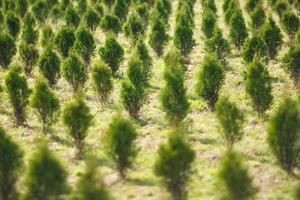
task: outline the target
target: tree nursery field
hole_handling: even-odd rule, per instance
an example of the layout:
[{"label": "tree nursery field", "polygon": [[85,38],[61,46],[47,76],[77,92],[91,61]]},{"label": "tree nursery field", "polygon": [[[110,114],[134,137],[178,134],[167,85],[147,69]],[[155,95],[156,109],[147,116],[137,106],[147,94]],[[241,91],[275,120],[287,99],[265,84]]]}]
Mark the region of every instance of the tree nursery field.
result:
[{"label": "tree nursery field", "polygon": [[277,200],[300,199],[300,74],[300,0],[0,0],[0,66],[0,200],[128,200],[199,200],[221,199],[228,200],[271,199]]}]

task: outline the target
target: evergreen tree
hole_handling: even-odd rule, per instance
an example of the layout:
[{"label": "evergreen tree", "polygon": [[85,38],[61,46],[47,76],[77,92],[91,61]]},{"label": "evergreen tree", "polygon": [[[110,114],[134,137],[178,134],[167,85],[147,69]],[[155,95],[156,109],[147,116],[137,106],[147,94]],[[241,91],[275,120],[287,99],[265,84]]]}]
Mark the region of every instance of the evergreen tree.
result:
[{"label": "evergreen tree", "polygon": [[32,71],[34,67],[38,62],[39,56],[38,50],[35,46],[35,45],[30,44],[22,43],[19,48],[19,53],[21,60],[24,65],[25,73],[28,76],[30,76]]},{"label": "evergreen tree", "polygon": [[23,22],[22,30],[21,35],[22,41],[31,44],[36,44],[38,39],[39,33],[37,29],[35,28],[36,24],[36,22],[32,13],[31,12],[27,12],[25,16]]},{"label": "evergreen tree", "polygon": [[53,87],[57,82],[60,76],[60,69],[61,61],[59,57],[56,52],[55,52],[49,48],[47,48],[42,54],[39,61],[39,69],[42,75],[48,80],[51,87]]},{"label": "evergreen tree", "polygon": [[26,0],[16,0],[16,11],[21,18],[23,18],[25,15],[28,9],[28,1]]},{"label": "evergreen tree", "polygon": [[243,44],[245,40],[248,36],[247,28],[241,11],[236,11],[232,16],[230,20],[230,31],[229,36],[235,46],[239,49],[240,49]]},{"label": "evergreen tree", "polygon": [[296,44],[294,47],[294,45],[290,46],[290,47],[288,51],[284,56],[282,62],[285,69],[290,75],[294,82],[295,86],[298,86],[300,78],[300,44]]},{"label": "evergreen tree", "polygon": [[55,93],[50,89],[46,80],[42,79],[38,80],[36,84],[32,94],[30,98],[30,105],[36,110],[37,114],[40,119],[42,123],[43,131],[44,134],[46,134],[49,128],[55,121],[57,117],[59,109],[60,109],[59,100]]},{"label": "evergreen tree", "polygon": [[218,101],[219,91],[220,90],[224,80],[225,76],[223,66],[222,66],[214,55],[209,55],[205,57],[201,67],[201,69],[198,75],[198,81],[196,89],[196,93],[205,100],[207,101],[209,107],[213,112],[215,108],[215,103]]},{"label": "evergreen tree", "polygon": [[125,21],[129,10],[129,6],[126,0],[115,0],[114,4],[112,8],[112,13],[119,18],[121,22],[124,22]]},{"label": "evergreen tree", "polygon": [[83,87],[87,79],[87,72],[86,68],[80,59],[75,53],[71,53],[67,59],[64,62],[62,66],[62,74],[65,79],[72,87],[74,93],[76,93],[78,90],[79,89]]},{"label": "evergreen tree", "polygon": [[19,66],[13,66],[9,71],[5,78],[5,83],[7,90],[9,98],[9,100],[13,108],[16,126],[25,124],[26,118],[26,108],[28,104],[28,99],[30,95],[31,91],[28,86],[28,84],[26,78],[22,73],[22,68]]},{"label": "evergreen tree", "polygon": [[222,199],[235,200],[248,200],[253,199],[258,190],[254,185],[253,187],[252,179],[250,176],[246,167],[242,162],[240,156],[236,153],[232,151],[227,151],[227,152],[223,160],[221,168],[219,172],[219,178],[221,182],[224,187],[225,191],[224,195]]},{"label": "evergreen tree", "polygon": [[106,40],[104,44],[104,46],[100,47],[99,52],[101,59],[111,67],[113,73],[115,73],[119,68],[120,62],[122,62],[124,58],[124,51],[122,47],[118,42],[114,34],[109,34],[108,36],[107,34]]},{"label": "evergreen tree", "polygon": [[90,114],[90,110],[82,98],[82,97],[78,96],[77,97],[68,103],[65,107],[63,111],[62,116],[63,123],[67,126],[69,135],[73,138],[74,143],[78,151],[77,154],[78,159],[83,157],[84,145],[85,145],[84,141],[87,135],[88,128],[91,126],[93,116]]},{"label": "evergreen tree", "polygon": [[103,30],[103,31],[107,32],[111,32],[109,31],[116,33],[114,34],[118,34],[121,30],[121,23],[118,17],[114,15],[110,14],[107,14],[101,19],[100,26]]},{"label": "evergreen tree", "polygon": [[144,40],[140,40],[136,43],[134,51],[134,56],[135,56],[142,62],[143,66],[143,72],[147,81],[149,80],[151,75],[152,59],[144,42],[142,41]]},{"label": "evergreen tree", "polygon": [[8,67],[10,64],[17,51],[15,43],[15,40],[10,36],[7,34],[4,33],[0,34],[0,65],[4,68],[8,68]]},{"label": "evergreen tree", "polygon": [[268,48],[268,53],[271,59],[273,59],[276,57],[277,53],[283,42],[283,37],[281,33],[280,28],[276,25],[275,21],[271,18],[269,18],[269,21],[263,25],[259,32],[260,37],[265,41]]},{"label": "evergreen tree", "polygon": [[281,20],[283,27],[286,31],[292,40],[294,38],[297,31],[299,29],[300,23],[298,16],[296,15],[292,12],[285,12]]},{"label": "evergreen tree", "polygon": [[136,144],[137,134],[134,126],[131,122],[120,116],[116,116],[112,121],[109,126],[106,140],[108,152],[111,157],[115,163],[121,177],[125,179],[125,174],[127,169],[131,167],[136,156],[138,152]]},{"label": "evergreen tree", "polygon": [[48,14],[48,7],[46,2],[41,0],[36,0],[34,4],[33,3],[31,9],[37,21],[39,21],[41,23],[45,22],[46,18],[47,20]]},{"label": "evergreen tree", "polygon": [[225,141],[226,145],[228,148],[232,148],[235,142],[240,141],[242,138],[243,134],[243,130],[242,130],[244,119],[244,115],[235,104],[229,101],[228,98],[223,98],[219,100],[218,101],[216,107],[216,114],[220,124],[222,128],[222,136]]},{"label": "evergreen tree", "polygon": [[75,42],[75,35],[73,30],[69,28],[64,27],[58,32],[54,40],[55,43],[59,51],[64,58],[66,58],[68,55],[70,50],[73,46]]},{"label": "evergreen tree", "polygon": [[[166,117],[172,126],[178,126],[182,120],[186,117],[190,106],[187,97],[186,93],[186,89],[184,85],[184,72],[182,63],[180,58],[180,54],[176,50],[169,52],[165,57],[170,59],[165,59],[165,68],[164,75],[165,85],[162,90],[160,95],[162,107],[163,111],[166,113]],[[168,56],[172,54],[174,56]]]},{"label": "evergreen tree", "polygon": [[139,16],[135,13],[133,13],[128,19],[124,25],[124,30],[125,36],[129,37],[133,42],[134,43],[141,37],[143,37],[145,31],[144,29],[144,25],[142,21]]},{"label": "evergreen tree", "polygon": [[161,19],[160,19],[156,17],[152,22],[150,35],[149,36],[149,43],[151,47],[155,51],[158,56],[160,56],[163,54],[164,46],[165,46],[167,42],[169,37],[168,37],[165,25],[164,24]]},{"label": "evergreen tree", "polygon": [[263,5],[257,5],[253,12],[251,12],[250,16],[252,24],[252,27],[255,29],[253,30],[257,30],[265,23],[266,17],[266,15],[263,7],[261,6]]},{"label": "evergreen tree", "polygon": [[21,168],[23,164],[23,153],[19,146],[13,141],[2,127],[0,127],[0,154],[3,156],[0,156],[0,178],[1,176],[0,183],[0,199],[3,200],[17,199],[17,193],[16,188],[15,186],[18,179],[19,173]]},{"label": "evergreen tree", "polygon": [[91,31],[95,31],[98,26],[100,25],[100,21],[101,19],[98,13],[94,10],[90,8],[88,10],[87,8],[86,14],[85,12],[84,18],[86,25]]},{"label": "evergreen tree", "polygon": [[272,118],[269,124],[268,135],[268,142],[273,154],[274,154],[282,168],[292,175],[293,170],[299,166],[300,146],[299,148],[298,142],[300,138],[300,113],[299,108],[297,102],[289,98],[285,99],[279,106],[276,112]]},{"label": "evergreen tree", "polygon": [[66,194],[68,190],[67,180],[67,174],[65,170],[61,164],[48,148],[46,144],[43,144],[38,147],[38,149],[32,156],[29,162],[29,166],[27,174],[25,178],[25,192],[22,198],[24,200],[48,200],[59,199],[63,198]]},{"label": "evergreen tree", "polygon": [[205,35],[208,39],[212,37],[216,24],[217,18],[216,20],[216,15],[213,11],[209,10],[207,10],[203,12],[202,17],[202,21],[201,28]]},{"label": "evergreen tree", "polygon": [[146,78],[143,70],[143,66],[142,62],[138,59],[134,57],[129,61],[128,66],[127,79],[123,81],[121,89],[121,96],[122,102],[126,110],[129,112],[130,116],[136,119],[139,117],[140,111],[145,102],[146,98]]},{"label": "evergreen tree", "polygon": [[94,160],[89,160],[87,161],[86,162],[86,166],[85,173],[81,175],[76,185],[76,186],[75,190],[71,196],[70,200],[108,200],[112,199],[112,198],[104,183],[101,179],[101,178],[97,172],[97,166]]},{"label": "evergreen tree", "polygon": [[256,35],[252,37],[247,39],[244,44],[243,49],[242,56],[245,61],[249,63],[250,62],[254,59],[255,56],[259,57],[258,58],[266,60],[268,56],[268,48],[266,43],[260,36],[256,36]]},{"label": "evergreen tree", "polygon": [[101,62],[99,63],[97,63],[92,69],[92,81],[95,92],[96,90],[97,95],[101,101],[104,101],[108,99],[109,95],[112,91],[113,90],[112,71],[110,67],[108,65]]},{"label": "evergreen tree", "polygon": [[68,6],[67,11],[66,9],[64,20],[67,26],[74,27],[72,28],[77,28],[80,22],[80,17],[76,10],[71,6]]},{"label": "evergreen tree", "polygon": [[185,139],[184,134],[179,131],[174,131],[169,134],[168,143],[160,146],[158,150],[158,156],[154,166],[154,173],[161,178],[163,183],[167,189],[171,194],[173,200],[179,200],[184,199],[187,195],[186,186],[190,176],[191,172],[191,166],[196,157],[195,153],[191,148],[189,143]]},{"label": "evergreen tree", "polygon": [[21,27],[20,23],[20,19],[12,12],[8,12],[6,15],[5,21],[6,27],[8,31],[8,32],[12,37],[16,38],[18,35],[20,31]]},{"label": "evergreen tree", "polygon": [[259,114],[263,114],[266,110],[268,110],[271,105],[273,100],[272,91],[271,78],[267,69],[262,63],[255,58],[252,63],[248,66],[247,72],[246,93],[250,96],[253,106],[255,109]]},{"label": "evergreen tree", "polygon": [[52,48],[54,44],[54,40],[55,36],[53,31],[51,27],[52,26],[46,25],[47,26],[43,27],[41,35],[40,43],[42,47],[47,48]]},{"label": "evergreen tree", "polygon": [[80,27],[76,33],[75,49],[79,55],[80,55],[87,66],[90,64],[91,59],[94,54],[94,51],[96,47],[96,43],[92,33],[86,29],[82,27],[81,29]]}]

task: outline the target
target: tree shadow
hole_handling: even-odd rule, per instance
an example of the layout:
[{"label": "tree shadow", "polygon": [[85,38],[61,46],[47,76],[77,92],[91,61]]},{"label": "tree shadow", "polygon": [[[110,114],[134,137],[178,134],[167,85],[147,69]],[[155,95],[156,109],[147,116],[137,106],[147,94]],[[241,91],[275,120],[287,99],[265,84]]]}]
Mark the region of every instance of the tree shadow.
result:
[{"label": "tree shadow", "polygon": [[154,186],[154,184],[151,180],[136,178],[127,178],[126,180],[129,184],[141,186]]}]

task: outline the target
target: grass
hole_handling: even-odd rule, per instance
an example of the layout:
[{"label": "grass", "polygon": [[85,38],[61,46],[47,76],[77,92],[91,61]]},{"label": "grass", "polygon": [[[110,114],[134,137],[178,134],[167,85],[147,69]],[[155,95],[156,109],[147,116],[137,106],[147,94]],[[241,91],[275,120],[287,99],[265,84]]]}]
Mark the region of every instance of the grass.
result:
[{"label": "grass", "polygon": [[[128,116],[122,107],[119,96],[121,79],[114,80],[114,90],[108,102],[104,104],[99,103],[92,88],[90,78],[86,86],[86,100],[94,116],[94,123],[89,132],[86,142],[87,153],[97,155],[101,172],[114,197],[119,200],[130,199],[160,200],[169,198],[167,192],[161,187],[159,179],[153,175],[153,166],[158,146],[166,141],[169,128],[164,115],[160,108],[159,93],[164,84],[163,79],[163,59],[157,57],[151,49],[151,55],[153,59],[153,74],[151,80],[151,91],[148,101],[144,107],[141,116],[141,120],[135,123],[139,134],[138,143],[140,150],[133,169],[128,171],[128,177],[126,181],[120,180],[111,160],[105,155],[103,139],[110,121],[116,113],[121,112],[126,116]],[[270,151],[266,142],[268,120],[283,97],[293,95],[296,91],[291,80],[286,72],[281,68],[279,60],[272,61],[268,66],[270,73],[274,80],[273,87],[274,102],[265,119],[258,118],[257,113],[252,109],[250,100],[245,93],[245,85],[244,72],[246,67],[239,55],[234,49],[229,61],[229,67],[226,71],[226,78],[220,95],[227,96],[233,101],[244,111],[246,116],[245,137],[236,145],[236,149],[243,155],[244,161],[249,167],[250,172],[254,180],[254,184],[260,189],[255,199],[292,199],[292,192],[297,180],[287,175],[284,171],[280,169]],[[207,107],[205,102],[195,95],[196,77],[205,54],[204,45],[204,36],[200,28],[201,24],[201,5],[199,0],[195,3],[195,24],[194,37],[196,41],[196,45],[190,56],[190,62],[186,76],[186,85],[191,106],[191,110],[184,122],[189,139],[197,155],[189,188],[189,199],[218,199],[221,189],[216,177],[225,148],[219,133],[219,128],[216,117]],[[5,92],[1,94],[0,116],[1,124],[18,143],[25,152],[25,164],[32,153],[36,148],[35,144],[43,137],[41,124],[31,108],[28,109],[28,123],[30,127],[22,127],[14,128],[12,110]],[[60,120],[54,125],[52,134],[47,137],[51,149],[63,163],[69,174],[68,181],[72,187],[84,169],[84,162],[75,159],[75,149],[71,139],[67,134],[66,129]],[[71,88],[61,77],[54,91],[59,95],[62,108],[73,96]],[[124,78],[126,74],[127,64],[131,51],[131,47],[128,40],[122,34],[117,38],[126,50],[126,58],[120,69]],[[224,15],[222,9],[222,1],[215,0],[218,10],[218,26],[222,28],[226,37],[228,37],[228,28],[224,21]],[[172,1],[173,10],[169,23],[169,34],[173,36],[175,21],[175,13],[178,1]],[[105,35],[98,27],[95,33],[98,48],[105,42]],[[18,185],[19,189],[23,190],[22,182],[24,177],[22,172],[21,180]],[[2,84],[6,73],[3,69],[0,73]],[[35,78],[28,78],[31,88],[33,88]],[[249,26],[249,18],[244,9],[244,15]],[[287,44],[281,50],[279,57],[285,52]],[[53,24],[54,31],[57,31],[58,24]],[[270,14],[272,10],[268,8],[266,13]],[[171,39],[167,48],[171,48]],[[34,77],[39,75],[36,69]],[[17,56],[13,63],[18,63]],[[241,7],[245,1],[241,0]]]}]

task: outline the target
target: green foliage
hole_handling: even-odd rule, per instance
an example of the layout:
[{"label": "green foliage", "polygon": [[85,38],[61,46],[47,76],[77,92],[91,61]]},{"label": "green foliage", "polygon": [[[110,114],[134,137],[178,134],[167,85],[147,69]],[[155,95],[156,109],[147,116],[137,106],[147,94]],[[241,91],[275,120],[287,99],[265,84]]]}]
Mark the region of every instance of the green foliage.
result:
[{"label": "green foliage", "polygon": [[283,37],[281,33],[280,29],[276,24],[275,22],[271,17],[268,22],[266,22],[260,30],[259,32],[259,36],[265,41],[268,48],[268,53],[271,59],[273,59],[276,57],[277,53],[283,42]]},{"label": "green foliage", "polygon": [[239,49],[240,49],[243,44],[245,40],[248,36],[247,28],[241,11],[235,11],[230,20],[230,25],[229,36],[234,45]]},{"label": "green foliage", "polygon": [[250,16],[252,24],[252,27],[256,30],[257,30],[264,24],[266,19],[266,15],[263,7],[261,6],[256,6],[256,8],[252,11],[254,12],[251,12]]},{"label": "green foliage", "polygon": [[268,142],[273,154],[274,154],[282,168],[291,174],[295,168],[297,168],[299,165],[300,148],[298,142],[300,138],[300,114],[299,107],[298,103],[294,100],[288,98],[280,104],[271,120],[270,120],[268,132]]},{"label": "green foliage", "polygon": [[123,81],[121,89],[121,96],[122,102],[126,110],[129,112],[130,116],[136,119],[139,117],[140,111],[145,102],[146,98],[146,86],[147,84],[145,74],[143,68],[143,64],[138,58],[134,57],[128,63],[127,79]]},{"label": "green foliage", "polygon": [[61,29],[60,29],[56,36],[54,40],[54,42],[56,45],[59,51],[64,58],[66,58],[68,55],[70,50],[73,46],[75,42],[75,35],[73,30],[69,28],[65,27]]},{"label": "green foliage", "polygon": [[163,111],[166,113],[166,117],[169,122],[172,126],[178,126],[182,120],[186,117],[190,107],[187,97],[186,93],[186,89],[184,85],[184,71],[182,61],[180,55],[176,50],[172,50],[166,55],[165,64],[164,78],[165,84],[161,91],[160,98],[162,106]]},{"label": "green foliage", "polygon": [[208,39],[212,37],[216,24],[217,18],[216,20],[216,15],[213,11],[207,10],[208,11],[204,11],[202,15],[202,21],[201,28],[205,35]]},{"label": "green foliage", "polygon": [[291,38],[293,39],[294,38],[297,31],[299,29],[300,23],[298,16],[296,15],[292,12],[285,12],[281,20],[283,27],[286,31],[290,37]]},{"label": "green foliage", "polygon": [[257,7],[261,7],[261,0],[247,0],[246,2],[246,6],[245,6],[248,12],[250,12],[254,11]]},{"label": "green foliage", "polygon": [[149,36],[149,43],[151,47],[155,51],[158,56],[160,56],[163,54],[164,50],[164,46],[165,46],[167,42],[169,37],[168,36],[166,28],[162,20],[156,17],[152,22],[150,35]]},{"label": "green foliage", "polygon": [[70,26],[74,28],[77,28],[80,22],[80,17],[76,10],[71,6],[68,6],[67,11],[66,9],[64,20],[67,26]]},{"label": "green foliage", "polygon": [[255,58],[252,63],[248,66],[247,71],[246,92],[250,97],[254,108],[259,114],[263,114],[266,110],[268,110],[271,105],[273,100],[272,91],[272,87],[271,78],[267,69],[259,60]]},{"label": "green foliage", "polygon": [[28,101],[31,91],[28,86],[28,84],[26,78],[22,73],[22,68],[19,66],[13,66],[9,71],[6,76],[5,79],[5,83],[10,102],[13,108],[16,126],[21,125],[25,123],[26,119],[26,108],[28,104],[29,101]]},{"label": "green foliage", "polygon": [[67,174],[65,170],[61,164],[48,148],[46,144],[43,144],[38,147],[38,149],[32,156],[29,162],[29,166],[27,174],[25,178],[25,192],[22,197],[22,200],[45,200],[62,199],[66,194],[68,190],[67,180]]},{"label": "green foliage", "polygon": [[88,128],[91,126],[93,117],[90,113],[90,110],[82,98],[82,97],[78,96],[77,97],[69,102],[65,107],[62,114],[62,119],[63,123],[67,126],[69,135],[73,138],[74,143],[77,149],[78,150],[77,155],[78,158],[82,158],[83,154],[84,146],[85,145],[84,141],[87,135]]},{"label": "green foliage", "polygon": [[36,84],[32,94],[30,98],[30,103],[31,107],[35,109],[39,118],[41,120],[43,128],[43,133],[46,134],[50,126],[54,123],[57,118],[58,112],[60,108],[59,100],[55,93],[50,89],[46,80],[42,79],[38,80]]},{"label": "green foliage", "polygon": [[144,29],[144,25],[140,17],[135,13],[134,13],[132,14],[131,14],[124,25],[124,30],[125,36],[129,37],[133,42],[134,44],[139,38],[143,37],[145,31]]},{"label": "green foliage", "polygon": [[10,36],[7,34],[4,33],[0,34],[0,65],[4,68],[8,68],[8,67],[10,64],[17,51],[15,43],[15,40]]},{"label": "green foliage", "polygon": [[244,120],[244,115],[242,111],[233,103],[228,100],[228,98],[223,98],[219,100],[218,101],[216,107],[216,114],[219,122],[222,128],[222,136],[225,141],[226,145],[228,148],[232,148],[235,142],[239,141],[242,139],[243,133],[243,129],[242,131]]},{"label": "green foliage", "polygon": [[113,15],[117,16],[120,20],[122,22],[124,22],[125,21],[129,10],[129,6],[126,0],[115,0],[114,3],[112,10]]},{"label": "green foliage", "polygon": [[137,134],[136,130],[133,124],[121,116],[117,115],[112,121],[109,126],[106,139],[106,143],[108,152],[111,157],[115,163],[121,177],[125,179],[125,174],[127,169],[131,167],[136,156],[138,151],[136,144]]},{"label": "green foliage", "polygon": [[277,12],[277,13],[280,17],[284,16],[282,15],[287,12],[288,8],[288,6],[287,2],[280,0],[278,0],[275,5],[274,7]]},{"label": "green foliage", "polygon": [[142,41],[144,40],[139,40],[136,44],[134,50],[134,56],[135,56],[142,62],[143,66],[143,72],[145,77],[147,81],[149,80],[151,75],[152,59],[144,42]]},{"label": "green foliage", "polygon": [[52,48],[53,44],[54,44],[54,40],[55,36],[53,31],[51,27],[52,26],[46,25],[42,30],[40,42],[41,46],[45,48],[45,47]]},{"label": "green foliage", "polygon": [[99,14],[94,10],[90,8],[88,8],[84,16],[85,23],[88,28],[92,31],[95,31],[98,26],[99,26],[100,22],[101,19]]},{"label": "green foliage", "polygon": [[290,75],[294,82],[295,86],[298,86],[300,78],[300,44],[296,44],[294,47],[294,45],[290,46],[289,50],[288,51],[284,56],[282,62],[283,66],[285,69]]},{"label": "green foliage", "polygon": [[244,60],[248,63],[252,61],[254,58],[256,56],[261,59],[267,59],[268,55],[268,48],[266,43],[260,36],[256,35],[255,35],[252,37],[247,39],[244,44],[243,49],[242,56]]},{"label": "green foliage", "polygon": [[141,3],[137,3],[135,6],[135,10],[136,12],[143,21],[145,26],[145,29],[148,24],[148,21],[150,9],[150,7],[149,3],[145,2]]},{"label": "green foliage", "polygon": [[21,35],[22,41],[31,44],[36,44],[37,42],[39,33],[37,29],[35,28],[36,22],[31,12],[27,12],[25,16],[23,21],[23,25]]},{"label": "green foliage", "polygon": [[20,23],[20,19],[12,12],[8,12],[6,15],[5,20],[6,27],[8,31],[8,32],[12,37],[16,38],[18,35],[20,31],[21,27]]},{"label": "green foliage", "polygon": [[85,173],[80,176],[78,181],[76,185],[76,189],[75,190],[71,196],[70,200],[108,200],[112,199],[112,198],[103,181],[102,180],[101,175],[100,177],[98,172],[97,174],[97,166],[94,160],[89,160],[86,162],[86,166]]},{"label": "green foliage", "polygon": [[94,89],[96,91],[97,95],[101,101],[106,101],[108,98],[113,89],[112,71],[111,69],[108,65],[101,62],[96,64],[95,65],[92,69],[91,76]]},{"label": "green foliage", "polygon": [[16,11],[21,18],[23,18],[26,13],[28,9],[28,1],[26,0],[16,0]]},{"label": "green foliage", "polygon": [[118,34],[121,30],[121,23],[118,17],[114,15],[110,14],[105,15],[101,20],[100,25],[100,27],[104,30],[102,31],[108,32],[112,31],[113,32],[116,34]]},{"label": "green foliage", "polygon": [[77,4],[76,9],[81,16],[85,13],[88,7],[88,3],[87,0],[77,0]]},{"label": "green foliage", "polygon": [[22,43],[19,48],[19,54],[22,62],[24,66],[25,72],[27,76],[31,75],[31,73],[35,65],[38,63],[39,55],[38,49],[35,46],[35,45],[24,43]]},{"label": "green foliage", "polygon": [[11,138],[1,126],[0,129],[0,154],[2,155],[0,158],[0,175],[1,179],[0,180],[0,198],[4,200],[16,199],[17,197],[17,193],[15,185],[18,179],[19,173],[21,168],[23,164],[23,153],[20,148]]},{"label": "green foliage", "polygon": [[93,34],[85,28],[82,27],[77,30],[76,35],[75,49],[79,55],[80,55],[87,66],[90,64],[91,58],[94,54],[94,51],[96,47],[96,43]]},{"label": "green foliage", "polygon": [[69,56],[64,62],[62,66],[62,75],[66,80],[72,87],[74,93],[78,91],[78,89],[82,88],[84,85],[87,79],[87,72],[86,68],[80,59],[75,53],[71,53]]},{"label": "green foliage", "polygon": [[46,18],[47,20],[48,14],[48,7],[45,1],[39,0],[38,0],[33,4],[31,9],[37,21],[41,22],[41,23],[45,22]]},{"label": "green foliage", "polygon": [[254,185],[253,187],[252,179],[249,174],[246,166],[244,166],[240,157],[238,154],[232,151],[227,151],[227,152],[222,162],[222,164],[221,168],[219,172],[219,178],[225,190],[224,195],[222,199],[229,200],[248,200],[253,199],[258,190]]},{"label": "green foliage", "polygon": [[100,47],[99,50],[99,54],[102,60],[106,63],[111,67],[113,73],[115,73],[117,71],[118,71],[120,63],[123,61],[124,57],[124,51],[122,47],[118,42],[114,34],[110,34],[108,35],[107,36],[104,45],[105,46]]},{"label": "green foliage", "polygon": [[39,63],[39,70],[42,75],[49,81],[50,86],[52,86],[53,87],[57,82],[60,76],[60,69],[61,61],[59,57],[56,52],[55,52],[49,48],[45,49],[40,58]]},{"label": "green foliage", "polygon": [[223,67],[219,62],[215,55],[209,55],[204,58],[204,59],[203,63],[202,63],[200,71],[198,75],[198,80],[196,90],[197,95],[198,95],[202,98],[207,101],[209,107],[213,112],[215,108],[215,104],[218,100],[219,92],[224,81],[225,75]]},{"label": "green foliage", "polygon": [[218,58],[223,65],[227,65],[227,60],[231,50],[229,42],[223,37],[222,30],[218,28],[216,28],[213,33],[212,37],[207,40],[206,41],[206,47],[209,53],[214,53]]},{"label": "green foliage", "polygon": [[172,199],[177,200],[185,199],[187,191],[186,188],[191,172],[191,166],[196,156],[189,143],[185,139],[184,134],[180,131],[174,131],[169,134],[168,143],[160,146],[158,150],[158,156],[155,162],[154,169],[154,173],[161,178],[163,183],[167,189],[172,195]]}]

